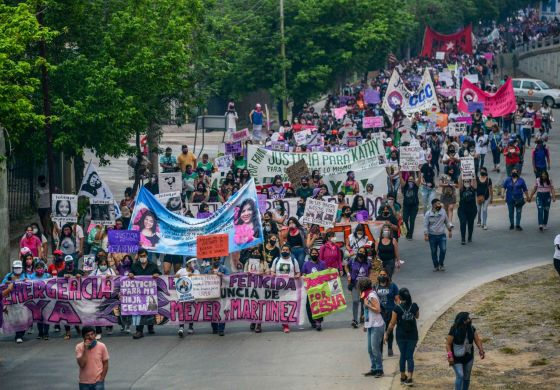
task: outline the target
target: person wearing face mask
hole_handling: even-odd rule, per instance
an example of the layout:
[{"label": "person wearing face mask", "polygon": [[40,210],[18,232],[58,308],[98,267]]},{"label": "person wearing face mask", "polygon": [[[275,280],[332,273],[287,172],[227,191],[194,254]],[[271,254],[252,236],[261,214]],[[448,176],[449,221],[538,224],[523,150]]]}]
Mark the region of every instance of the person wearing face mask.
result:
[{"label": "person wearing face mask", "polygon": [[[302,275],[306,275],[325,270],[327,266],[324,262],[319,259],[319,252],[316,248],[312,248],[310,251],[309,257],[302,267],[301,272]],[[318,331],[322,331],[322,326],[323,318],[313,319],[310,304],[309,299],[307,299],[306,308],[308,319],[312,327]]]},{"label": "person wearing face mask", "polygon": [[[138,260],[132,264],[128,277],[132,279],[136,276],[146,276],[151,275],[156,278],[161,275],[161,273],[156,264],[148,261],[148,252],[142,248],[137,251]],[[140,315],[132,315],[132,324],[136,326],[136,332],[133,336],[133,339],[139,339],[144,337],[143,331],[144,325],[140,322],[145,322],[152,323],[148,325],[148,333],[151,334],[155,333],[153,328],[153,316],[149,315],[142,316]]]},{"label": "person wearing face mask", "polygon": [[34,258],[32,254],[27,250],[26,249],[28,248],[23,248],[22,251],[26,250],[25,251],[21,256],[22,263],[24,267],[24,273],[28,275],[32,275],[34,272]]},{"label": "person wearing face mask", "polygon": [[381,260],[383,268],[387,271],[388,276],[392,279],[395,267],[399,268],[400,266],[399,249],[397,240],[393,236],[393,231],[389,224],[383,225],[379,239],[376,243],[376,252],[379,259]]},{"label": "person wearing face mask", "polygon": [[488,205],[492,203],[493,197],[493,193],[492,180],[488,176],[488,172],[486,167],[482,167],[480,170],[480,176],[476,178],[476,191],[477,199],[476,197],[477,208],[478,212],[477,213],[478,219],[477,226],[481,226],[485,230],[487,230]]},{"label": "person wearing face mask", "polygon": [[415,225],[415,221],[419,208],[419,198],[418,193],[420,188],[421,180],[420,174],[415,179],[414,173],[408,177],[406,185],[402,187],[403,199],[403,222],[405,225],[407,232],[406,237],[408,240],[412,240]]},{"label": "person wearing face mask", "polygon": [[[14,260],[12,263],[12,271],[6,274],[1,284],[6,287],[2,291],[2,297],[8,297],[14,289],[15,283],[23,281],[29,279],[28,275],[24,273],[22,261],[20,260]],[[25,331],[17,331],[15,334],[15,342],[19,344],[23,342],[23,336],[25,335]]]},{"label": "person wearing face mask", "polygon": [[366,248],[363,246],[356,250],[355,254],[345,267],[348,283],[348,288],[351,293],[352,299],[352,321],[351,326],[354,328],[358,328],[358,324],[361,316],[362,310],[359,310],[361,301],[360,298],[360,292],[357,287],[360,280],[369,278],[372,269],[371,264],[368,260],[366,252]]},{"label": "person wearing face mask", "polygon": [[289,245],[291,253],[298,263],[299,268],[301,268],[305,260],[306,253],[307,237],[306,231],[296,218],[290,217],[288,220],[288,228],[283,230],[283,235],[284,237],[283,242]]},{"label": "person wearing face mask", "polygon": [[345,247],[346,251],[345,255],[347,258],[355,256],[358,250],[359,249],[369,243],[369,237],[365,234],[364,225],[358,224],[355,228],[353,233],[348,236],[345,241]]},{"label": "person wearing face mask", "polygon": [[[280,252],[280,256],[274,260],[271,266],[270,271],[271,276],[283,276],[293,278],[299,278],[300,274],[300,267],[297,260],[292,256],[290,245],[284,244],[281,248]],[[283,333],[290,333],[289,324],[283,324]]]},{"label": "person wearing face mask", "polygon": [[305,201],[307,198],[312,196],[313,194],[313,188],[309,185],[309,181],[307,177],[303,177],[300,181],[301,186],[297,189],[296,194],[297,196],[301,198]]},{"label": "person wearing face mask", "polygon": [[253,139],[260,144],[262,135],[261,135],[264,119],[264,115],[262,111],[261,105],[257,103],[255,107],[249,114],[250,123],[252,124],[253,132]]},{"label": "person wearing face mask", "polygon": [[[200,275],[200,271],[196,267],[198,261],[197,258],[191,258],[186,262],[185,266],[179,269],[175,274],[175,278],[187,277],[191,277],[193,275]],[[179,324],[178,335],[182,339],[184,335],[184,324]],[[194,333],[194,323],[189,323],[187,333],[190,335]]]},{"label": "person wearing face mask", "polygon": [[426,212],[428,210],[430,202],[434,199],[436,195],[435,174],[433,169],[429,163],[424,163],[420,169],[420,176],[421,180],[420,191],[422,198],[422,204]]},{"label": "person wearing face mask", "polygon": [[536,200],[537,206],[537,214],[539,229],[541,232],[547,229],[551,202],[555,202],[555,192],[553,184],[549,177],[548,171],[542,171],[537,179],[534,187],[530,195],[531,201],[536,192],[537,196]]},{"label": "person wearing face mask", "polygon": [[503,153],[505,156],[506,173],[508,177],[511,176],[512,172],[514,169],[518,170],[520,165],[520,159],[521,153],[520,149],[516,144],[515,138],[511,139],[511,137],[508,141],[508,146],[504,147]]},{"label": "person wearing face mask", "polygon": [[[96,266],[89,276],[102,276],[106,278],[115,277],[117,274],[109,265],[107,253],[101,249],[96,255]],[[102,336],[102,327],[96,325],[96,339],[100,340]],[[113,328],[112,326],[107,326],[106,330],[108,334],[112,334]]]},{"label": "person wearing face mask", "polygon": [[[530,198],[526,184],[523,178],[520,177],[517,169],[512,169],[511,176],[505,179],[502,187],[505,192],[506,203],[508,207],[508,211],[510,223],[510,230],[515,229],[519,231],[523,230],[520,224],[521,220],[522,211],[525,201],[530,202]],[[514,213],[515,215],[515,222],[514,219]]]},{"label": "person wearing face mask", "polygon": [[263,226],[263,231],[265,239],[271,234],[278,235],[279,231],[277,224],[274,220],[274,217],[272,212],[268,211],[263,214],[262,222]]},{"label": "person wearing face mask", "polygon": [[20,239],[20,248],[28,248],[28,251],[32,253],[33,257],[43,258],[43,245],[41,239],[37,237],[34,233],[34,229],[32,225],[28,225],[25,232],[24,236]]},{"label": "person wearing face mask", "polygon": [[50,218],[52,212],[51,205],[51,196],[49,187],[47,183],[46,177],[44,175],[40,175],[37,179],[38,179],[38,185],[35,191],[35,196],[37,207],[37,211],[43,230],[48,234],[51,230],[52,226]]},{"label": "person wearing face mask", "polygon": [[[443,209],[440,200],[436,198],[437,199],[432,200],[432,208],[424,215],[424,239],[429,242],[434,269],[434,272],[441,271],[445,271],[444,264],[447,241],[445,230],[447,229],[449,238],[452,238],[452,226],[448,220],[447,215]],[[438,248],[439,250],[439,257],[438,254]]]},{"label": "person wearing face mask", "polygon": [[340,276],[342,276],[343,267],[342,262],[342,256],[340,247],[336,243],[336,237],[334,232],[326,232],[324,242],[319,251],[319,256],[322,262],[323,260],[328,268],[336,268],[339,272]]},{"label": "person wearing face mask", "polygon": [[475,156],[479,157],[475,159],[475,172],[478,173],[480,168],[484,167],[485,157],[488,151],[488,144],[489,142],[488,135],[485,134],[483,130],[479,128],[476,134],[475,139]]},{"label": "person wearing face mask", "polygon": [[269,270],[274,260],[280,256],[280,249],[278,245],[278,238],[277,234],[270,233],[267,237],[265,242],[263,246],[263,256]]},{"label": "person wearing face mask", "polygon": [[474,351],[473,344],[476,344],[481,359],[485,359],[485,353],[481,337],[476,329],[472,324],[472,320],[468,312],[461,312],[457,314],[454,322],[449,331],[446,341],[446,349],[449,365],[453,367],[456,376],[455,383],[455,390],[468,390],[470,383],[470,377],[474,361]]},{"label": "person wearing face mask", "polygon": [[276,175],[273,181],[273,185],[269,187],[269,195],[270,199],[281,199],[285,197],[286,193],[286,189],[283,185],[282,178],[280,175]]},{"label": "person wearing face mask", "polygon": [[177,166],[177,162],[176,157],[172,155],[172,151],[171,147],[167,147],[165,150],[165,154],[159,158],[159,163],[162,171],[160,172],[165,173],[170,173],[175,171],[175,167]]},{"label": "person wearing face mask", "polygon": [[[42,256],[40,258],[44,260],[45,261],[47,260],[48,250],[48,241],[46,237],[41,231],[39,227],[39,223],[34,222],[29,225],[31,226],[33,235],[37,237],[41,242],[41,251],[40,251]],[[21,237],[24,238],[27,236],[27,230],[26,228],[26,233]]]},{"label": "person wearing face mask", "polygon": [[355,175],[353,171],[349,171],[348,173],[347,171],[347,178],[343,185],[342,192],[346,195],[354,195],[359,193],[360,189],[359,184],[357,180],[355,180]]},{"label": "person wearing face mask", "polygon": [[284,226],[286,223],[288,216],[288,215],[285,208],[284,203],[282,200],[276,200],[273,202],[274,208],[273,212],[272,210],[273,221],[276,223],[280,226]]},{"label": "person wearing face mask", "polygon": [[385,221],[388,226],[392,229],[394,238],[398,238],[399,227],[399,223],[397,218],[394,213],[390,205],[387,204],[382,206],[376,218],[377,221]]},{"label": "person wearing face mask", "polygon": [[341,214],[339,218],[337,218],[337,222],[338,224],[347,225],[351,223],[351,222],[355,222],[355,218],[352,216],[352,212],[350,207],[348,206],[344,206],[341,211]]},{"label": "person wearing face mask", "polygon": [[177,156],[176,160],[182,172],[185,172],[187,164],[188,165],[192,167],[196,167],[197,165],[197,161],[196,157],[193,152],[189,151],[189,149],[187,145],[182,145],[181,149],[182,153]]},{"label": "person wearing face mask", "polygon": [[192,194],[190,199],[190,203],[198,203],[207,202],[208,200],[209,193],[205,184],[201,182],[197,184],[196,189]]},{"label": "person wearing face mask", "polygon": [[[380,300],[381,309],[381,314],[385,322],[386,331],[388,327],[391,319],[392,312],[395,306],[395,303],[399,289],[395,283],[393,283],[388,273],[384,268],[379,273],[375,287],[374,287]],[[393,346],[393,331],[387,331],[388,336],[386,340],[388,348],[388,356],[390,357],[394,355],[392,346]],[[381,345],[381,349],[383,352],[383,342]]]},{"label": "person wearing face mask", "polygon": [[474,223],[477,213],[476,195],[477,187],[477,182],[475,179],[467,180],[463,180],[462,175],[459,184],[460,184],[459,191],[459,200],[458,215],[460,222],[461,244],[465,246],[465,238],[468,226],[468,243],[472,242],[472,236],[474,227]]}]

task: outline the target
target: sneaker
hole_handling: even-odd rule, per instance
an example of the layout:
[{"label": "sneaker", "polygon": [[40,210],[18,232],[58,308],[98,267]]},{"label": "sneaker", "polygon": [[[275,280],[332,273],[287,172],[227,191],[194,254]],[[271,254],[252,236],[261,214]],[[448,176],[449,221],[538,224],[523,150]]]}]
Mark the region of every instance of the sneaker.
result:
[{"label": "sneaker", "polygon": [[544,230],[548,230],[548,229],[547,225],[544,225],[543,228]]},{"label": "sneaker", "polygon": [[509,230],[514,230],[514,225],[510,225]]},{"label": "sneaker", "polygon": [[316,330],[318,331],[322,331],[322,324],[320,323],[318,324],[317,325]]},{"label": "sneaker", "polygon": [[46,341],[50,340],[49,339],[49,336],[43,336],[43,340]]},{"label": "sneaker", "polygon": [[42,335],[38,335],[36,338],[37,340],[38,338],[38,340],[43,338],[43,336]]},{"label": "sneaker", "polygon": [[388,351],[388,356],[390,357],[394,356],[394,354],[393,349],[389,348]]},{"label": "sneaker", "polygon": [[33,327],[31,327],[27,330],[27,334],[33,334]]},{"label": "sneaker", "polygon": [[120,331],[121,332],[125,332],[125,326],[121,326]]},{"label": "sneaker", "polygon": [[177,334],[178,332],[178,336],[181,338],[183,338],[184,334],[184,330],[183,328],[179,328]]},{"label": "sneaker", "polygon": [[144,336],[143,332],[137,332],[133,335],[133,339],[139,339],[144,337]]},{"label": "sneaker", "polygon": [[367,372],[363,374],[363,375],[367,377],[371,376],[375,376],[377,373],[377,371],[373,370],[371,370]]},{"label": "sneaker", "polygon": [[482,226],[483,230],[488,230],[488,229],[487,225],[484,225]]},{"label": "sneaker", "polygon": [[384,376],[384,372],[382,370],[378,370],[374,376],[375,378],[379,378]]},{"label": "sneaker", "polygon": [[18,344],[23,343],[23,339],[22,338],[18,338],[14,341]]},{"label": "sneaker", "polygon": [[101,334],[98,334],[95,336],[96,340],[101,340],[102,336]]},{"label": "sneaker", "polygon": [[481,222],[479,222],[481,221],[477,222],[477,227],[480,227],[481,226]]},{"label": "sneaker", "polygon": [[151,330],[149,327],[148,332],[148,334],[155,334],[155,330],[152,328]]},{"label": "sneaker", "polygon": [[218,332],[219,336],[224,336],[225,334],[226,333],[222,330],[221,330]]},{"label": "sneaker", "polygon": [[453,229],[455,227],[453,223],[450,223],[450,228]]},{"label": "sneaker", "polygon": [[192,326],[189,326],[187,330],[187,334],[191,335],[192,334],[194,333],[194,330]]},{"label": "sneaker", "polygon": [[523,231],[523,228],[522,227],[518,225],[517,227],[516,225],[516,230],[519,231]]},{"label": "sneaker", "polygon": [[255,333],[260,333],[262,332],[261,325],[262,324],[257,324],[255,329]]},{"label": "sneaker", "polygon": [[440,270],[439,267],[435,267],[433,270],[433,272],[438,272]]},{"label": "sneaker", "polygon": [[255,330],[256,326],[256,324],[255,323],[251,323],[250,326],[250,330],[253,331]]},{"label": "sneaker", "polygon": [[357,322],[353,320],[351,324],[352,327],[354,328],[358,328],[358,324]]},{"label": "sneaker", "polygon": [[465,241],[461,241],[461,245],[466,245],[466,242]]},{"label": "sneaker", "polygon": [[543,229],[543,225],[539,225],[539,229],[542,233]]},{"label": "sneaker", "polygon": [[404,381],[403,385],[408,386],[413,386],[413,380],[412,378],[408,378]]},{"label": "sneaker", "polygon": [[401,385],[405,385],[405,384],[407,380],[408,379],[406,375],[405,376],[400,378],[400,381]]},{"label": "sneaker", "polygon": [[445,271],[446,270],[444,266],[440,266],[439,269],[441,271]]},{"label": "sneaker", "polygon": [[290,330],[288,325],[283,325],[283,332],[287,334],[288,333],[290,333]]},{"label": "sneaker", "polygon": [[314,320],[311,324],[311,326],[314,330],[317,326],[316,321],[315,323]]},{"label": "sneaker", "polygon": [[54,331],[56,332],[60,332],[61,330],[60,326],[54,326]]},{"label": "sneaker", "polygon": [[130,334],[130,326],[127,325],[125,328],[125,332],[128,334]]}]

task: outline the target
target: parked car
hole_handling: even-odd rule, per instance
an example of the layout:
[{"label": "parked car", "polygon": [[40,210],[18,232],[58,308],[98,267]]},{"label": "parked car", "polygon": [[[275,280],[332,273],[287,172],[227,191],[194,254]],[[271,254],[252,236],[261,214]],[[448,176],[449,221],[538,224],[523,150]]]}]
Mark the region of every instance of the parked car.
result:
[{"label": "parked car", "polygon": [[524,98],[526,102],[532,102],[539,103],[546,102],[550,108],[558,104],[560,104],[560,89],[551,88],[551,87],[541,80],[527,78],[521,79],[512,79],[513,88],[516,97]]}]

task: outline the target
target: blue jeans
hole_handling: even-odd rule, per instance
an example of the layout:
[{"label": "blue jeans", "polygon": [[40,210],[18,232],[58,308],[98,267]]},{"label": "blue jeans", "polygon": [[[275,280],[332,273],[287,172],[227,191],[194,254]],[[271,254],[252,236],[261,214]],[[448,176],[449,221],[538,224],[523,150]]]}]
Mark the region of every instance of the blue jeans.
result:
[{"label": "blue jeans", "polygon": [[85,384],[79,383],[79,390],[103,390],[105,389],[104,385],[104,381],[99,381],[101,382],[97,382],[94,384]]},{"label": "blue jeans", "polygon": [[401,340],[397,339],[397,344],[399,348],[400,352],[400,357],[399,364],[400,372],[403,373],[406,371],[406,365],[408,365],[408,372],[414,372],[414,361],[413,357],[415,348],[417,344],[417,340]]},{"label": "blue jeans", "polygon": [[297,260],[300,270],[301,270],[305,261],[306,254],[305,252],[305,248],[300,246],[299,247],[295,247],[291,248],[291,250],[293,257]]},{"label": "blue jeans", "polygon": [[530,146],[531,134],[531,128],[527,127],[523,127],[522,130],[521,136],[523,145],[528,144],[526,145]]},{"label": "blue jeans", "polygon": [[522,213],[522,207],[524,206],[518,207],[516,207],[514,201],[509,201],[511,202],[507,202],[510,224],[512,227],[514,224],[514,211],[515,213],[515,226],[520,226],[521,217]]},{"label": "blue jeans", "polygon": [[[446,245],[447,239],[445,234],[438,235],[434,235],[430,234],[429,237],[429,242],[431,251],[431,255],[434,267],[435,268],[442,265],[443,267],[446,253]],[[439,260],[438,257],[438,247],[439,249]]]},{"label": "blue jeans", "polygon": [[551,203],[551,195],[549,192],[545,193],[537,192],[537,196],[536,201],[538,213],[538,225],[547,225],[549,216],[549,212]]},{"label": "blue jeans", "polygon": [[368,352],[370,357],[371,363],[371,371],[383,371],[382,358],[381,345],[384,335],[385,330],[385,326],[378,327],[372,327],[367,329],[367,340]]},{"label": "blue jeans", "polygon": [[431,201],[435,198],[436,194],[436,192],[434,188],[430,188],[423,185],[420,187],[420,191],[422,199],[422,203],[425,211],[427,211],[431,206]]},{"label": "blue jeans", "polygon": [[389,177],[387,177],[387,193],[398,193],[398,191],[400,187],[400,177],[397,177],[392,179]]},{"label": "blue jeans", "polygon": [[469,361],[469,362],[464,364],[462,363],[457,363],[452,366],[454,370],[456,375],[455,384],[455,390],[468,390],[470,383],[470,376],[474,361],[474,358]]}]

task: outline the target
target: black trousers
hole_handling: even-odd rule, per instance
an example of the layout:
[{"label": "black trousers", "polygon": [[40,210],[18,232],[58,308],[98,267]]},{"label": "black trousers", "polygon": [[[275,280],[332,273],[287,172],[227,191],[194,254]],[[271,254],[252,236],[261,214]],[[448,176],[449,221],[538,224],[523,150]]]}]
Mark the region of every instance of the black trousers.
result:
[{"label": "black trousers", "polygon": [[407,238],[412,238],[414,230],[415,224],[415,220],[419,210],[418,205],[410,206],[404,205],[403,208],[403,221],[407,229]]},{"label": "black trousers", "polygon": [[468,229],[468,241],[472,240],[472,236],[474,228],[474,222],[476,218],[477,214],[477,210],[476,206],[474,207],[459,207],[458,211],[458,215],[460,222],[461,241],[465,241],[465,237],[467,233],[467,227]]}]

